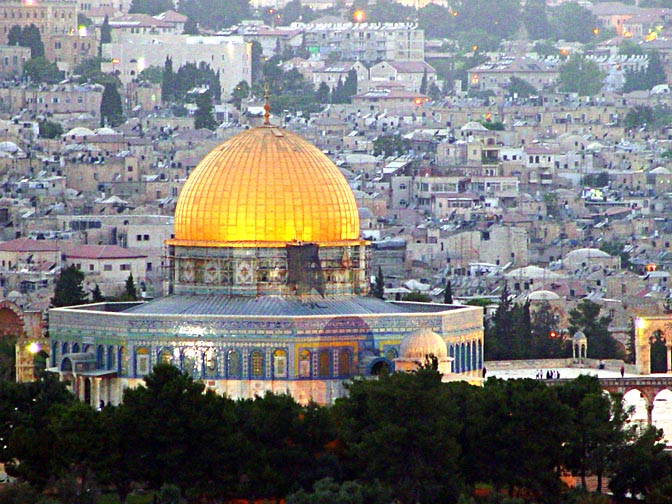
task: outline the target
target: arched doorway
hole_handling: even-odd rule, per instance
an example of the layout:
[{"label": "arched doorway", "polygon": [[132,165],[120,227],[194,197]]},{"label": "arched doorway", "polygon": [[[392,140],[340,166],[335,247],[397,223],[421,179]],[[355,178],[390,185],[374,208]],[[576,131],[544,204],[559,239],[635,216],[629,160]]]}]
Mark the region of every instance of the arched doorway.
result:
[{"label": "arched doorway", "polygon": [[378,376],[387,375],[391,373],[392,367],[389,361],[385,359],[378,359],[371,364],[370,375],[374,376]]},{"label": "arched doorway", "polygon": [[661,330],[658,330],[653,332],[649,340],[650,347],[650,351],[651,373],[665,373],[668,371],[667,366],[667,358],[666,339]]},{"label": "arched doorway", "polygon": [[84,382],[84,402],[87,404],[91,404],[91,380],[87,377]]}]

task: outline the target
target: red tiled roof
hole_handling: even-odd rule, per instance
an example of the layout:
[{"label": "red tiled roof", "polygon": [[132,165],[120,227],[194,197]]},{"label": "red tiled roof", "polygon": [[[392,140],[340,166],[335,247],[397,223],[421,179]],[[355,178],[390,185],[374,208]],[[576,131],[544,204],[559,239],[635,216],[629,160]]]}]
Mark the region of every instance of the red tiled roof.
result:
[{"label": "red tiled roof", "polygon": [[0,243],[0,251],[9,252],[35,252],[50,251],[57,252],[60,250],[58,245],[54,242],[50,240],[35,240],[27,238],[19,238],[4,243]]},{"label": "red tiled roof", "polygon": [[146,255],[132,251],[128,249],[120,247],[116,245],[76,245],[78,246],[73,246],[64,251],[67,258],[88,259],[126,259],[147,257]]}]

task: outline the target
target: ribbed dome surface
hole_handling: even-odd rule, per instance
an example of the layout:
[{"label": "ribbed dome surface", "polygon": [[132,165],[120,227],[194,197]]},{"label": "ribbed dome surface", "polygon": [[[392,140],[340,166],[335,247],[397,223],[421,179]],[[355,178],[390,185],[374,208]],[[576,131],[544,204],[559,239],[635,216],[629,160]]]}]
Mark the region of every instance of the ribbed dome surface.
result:
[{"label": "ribbed dome surface", "polygon": [[400,344],[399,353],[399,357],[403,359],[425,359],[425,356],[432,355],[440,359],[448,357],[447,348],[446,344],[441,336],[427,328],[422,328],[404,337]]},{"label": "ribbed dome surface", "polygon": [[189,177],[180,194],[175,213],[175,239],[167,242],[174,245],[213,246],[275,246],[292,241],[326,243],[359,241],[359,219],[356,201],[347,181],[334,164],[317,148],[294,133],[272,126],[262,126],[244,132],[221,144],[204,157]]}]

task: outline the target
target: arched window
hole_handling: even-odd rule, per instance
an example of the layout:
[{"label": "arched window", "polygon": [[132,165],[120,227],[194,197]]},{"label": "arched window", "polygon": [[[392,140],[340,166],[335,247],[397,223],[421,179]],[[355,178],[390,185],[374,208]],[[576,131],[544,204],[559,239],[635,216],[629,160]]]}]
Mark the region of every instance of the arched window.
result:
[{"label": "arched window", "polygon": [[61,354],[62,356],[68,353],[69,353],[69,346],[67,342],[64,342],[62,345],[62,349]]},{"label": "arched window", "polygon": [[72,353],[79,353],[80,349],[80,347],[78,343],[74,343],[72,346]]},{"label": "arched window", "polygon": [[241,355],[239,351],[235,350],[229,350],[227,356],[227,378],[241,379],[242,364]]},{"label": "arched window", "polygon": [[108,346],[107,349],[107,369],[111,371],[116,369],[116,354],[115,350],[113,346]]},{"label": "arched window", "polygon": [[208,348],[204,353],[204,364],[205,376],[209,378],[213,378],[217,377],[217,351],[213,348]]},{"label": "arched window", "polygon": [[250,374],[251,378],[256,379],[260,379],[264,377],[264,364],[263,353],[258,350],[253,350],[250,356]]},{"label": "arched window", "polygon": [[466,347],[464,343],[463,342],[460,346],[460,371],[462,372],[466,371]]},{"label": "arched window", "polygon": [[98,345],[96,352],[96,365],[98,369],[102,369],[104,366],[104,348],[102,345]]},{"label": "arched window", "polygon": [[183,350],[182,357],[182,370],[192,377],[196,379],[201,379],[201,355],[199,351],[193,348],[188,348]]},{"label": "arched window", "polygon": [[339,375],[345,377],[352,375],[352,354],[350,350],[345,349],[339,352]]},{"label": "arched window", "polygon": [[449,345],[449,356],[454,359],[451,362],[451,373],[455,373],[457,371],[456,370],[455,349],[453,345]]},{"label": "arched window", "polygon": [[478,364],[477,368],[482,368],[483,364],[483,363],[482,343],[480,339],[478,342]]},{"label": "arched window", "polygon": [[150,362],[149,353],[149,349],[145,347],[138,347],[135,352],[135,372],[136,376],[146,376],[149,372]]},{"label": "arched window", "polygon": [[164,364],[172,364],[173,358],[172,350],[165,348],[159,352],[158,359],[159,363]]},{"label": "arched window", "polygon": [[472,362],[471,357],[471,350],[472,352],[471,342],[467,342],[466,345],[466,353],[465,351],[466,364],[465,369],[466,367],[466,371],[470,371],[472,369],[471,366]]},{"label": "arched window", "polygon": [[287,378],[287,354],[285,350],[277,349],[273,354],[273,374],[274,378]]},{"label": "arched window", "polygon": [[476,342],[472,342],[472,369],[477,370],[475,369],[479,369],[478,362],[478,353],[477,344]]},{"label": "arched window", "polygon": [[310,351],[306,350],[302,350],[299,355],[299,377],[304,378],[311,378],[311,355]]},{"label": "arched window", "polygon": [[318,377],[323,378],[327,378],[331,376],[331,371],[330,352],[327,350],[321,350],[318,355]]},{"label": "arched window", "polygon": [[58,348],[59,346],[57,342],[53,341],[51,345],[52,350],[51,351],[51,363],[52,367],[57,365],[58,354],[57,356]]},{"label": "arched window", "polygon": [[125,347],[120,347],[118,351],[118,366],[119,374],[126,377],[127,371],[127,356]]}]

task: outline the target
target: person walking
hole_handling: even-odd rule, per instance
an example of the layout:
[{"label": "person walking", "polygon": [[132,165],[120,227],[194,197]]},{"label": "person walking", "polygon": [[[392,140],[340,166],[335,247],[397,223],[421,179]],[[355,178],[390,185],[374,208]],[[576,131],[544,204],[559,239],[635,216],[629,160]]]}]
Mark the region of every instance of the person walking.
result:
[{"label": "person walking", "polygon": [[625,369],[623,364],[620,368],[620,373],[622,378],[624,378],[624,375]]}]

